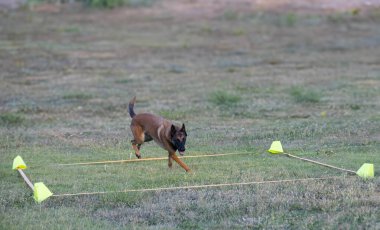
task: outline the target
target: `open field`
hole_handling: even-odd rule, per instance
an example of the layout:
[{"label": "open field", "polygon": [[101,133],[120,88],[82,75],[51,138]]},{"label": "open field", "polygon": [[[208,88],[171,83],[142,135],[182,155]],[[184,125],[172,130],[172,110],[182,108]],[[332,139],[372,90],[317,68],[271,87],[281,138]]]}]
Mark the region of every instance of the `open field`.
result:
[{"label": "open field", "polygon": [[[233,228],[316,229],[380,229],[380,10],[316,13],[259,11],[247,8],[243,10],[233,7],[219,8],[206,16],[190,12],[175,12],[151,6],[147,8],[107,10],[64,9],[58,12],[9,11],[0,13],[0,229],[229,229]],[[136,94],[137,100],[135,111],[159,114],[179,124],[185,122],[188,133],[187,155],[195,155],[244,152],[248,154],[220,157],[184,159],[194,173],[188,174],[174,162],[170,170],[165,161],[89,166],[56,166],[60,163],[129,159],[131,154],[128,102]],[[227,183],[338,176],[331,180],[138,193],[130,193],[69,197],[51,197],[40,205],[33,201],[31,192],[11,166],[13,158],[20,154],[29,167],[25,172],[33,182],[43,181],[55,194]],[[273,140],[281,140],[286,151],[297,155],[355,171],[364,163],[375,163],[375,179],[366,181],[341,172],[266,152]],[[142,146],[142,157],[164,157],[168,154],[152,142]]]}]

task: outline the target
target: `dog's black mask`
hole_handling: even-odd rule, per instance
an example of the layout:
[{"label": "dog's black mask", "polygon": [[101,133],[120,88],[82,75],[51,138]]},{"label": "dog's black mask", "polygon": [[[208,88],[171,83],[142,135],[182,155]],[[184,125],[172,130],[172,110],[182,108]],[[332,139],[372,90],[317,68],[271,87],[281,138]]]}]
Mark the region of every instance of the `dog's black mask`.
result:
[{"label": "dog's black mask", "polygon": [[186,132],[185,125],[183,124],[181,129],[177,130],[177,129],[173,124],[171,127],[171,140],[174,148],[176,151],[177,149],[180,154],[180,155],[184,155],[186,149],[185,148],[187,134]]}]

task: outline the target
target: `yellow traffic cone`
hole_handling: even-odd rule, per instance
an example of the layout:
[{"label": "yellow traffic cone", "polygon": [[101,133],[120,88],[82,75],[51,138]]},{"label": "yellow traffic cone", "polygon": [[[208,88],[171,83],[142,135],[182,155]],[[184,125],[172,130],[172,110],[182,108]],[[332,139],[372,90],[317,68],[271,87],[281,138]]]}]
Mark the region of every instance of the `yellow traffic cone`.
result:
[{"label": "yellow traffic cone", "polygon": [[269,150],[267,151],[273,154],[283,153],[283,149],[280,141],[273,141]]},{"label": "yellow traffic cone", "polygon": [[40,203],[46,199],[53,195],[53,193],[45,186],[43,182],[39,182],[34,184],[34,199],[39,203]]},{"label": "yellow traffic cone", "polygon": [[16,156],[18,157],[14,158],[13,162],[13,166],[12,168],[13,170],[22,169],[26,169],[27,167],[25,163],[21,157],[22,156]]},{"label": "yellow traffic cone", "polygon": [[374,178],[374,164],[372,164],[366,163],[362,165],[356,173],[359,176],[366,179],[370,178]]}]

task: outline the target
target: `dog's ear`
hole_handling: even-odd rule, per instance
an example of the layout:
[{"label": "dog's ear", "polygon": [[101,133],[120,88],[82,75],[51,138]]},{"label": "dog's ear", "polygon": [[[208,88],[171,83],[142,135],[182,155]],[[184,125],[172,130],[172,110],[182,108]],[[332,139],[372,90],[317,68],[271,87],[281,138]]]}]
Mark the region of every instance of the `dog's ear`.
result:
[{"label": "dog's ear", "polygon": [[171,128],[170,134],[172,138],[173,137],[174,137],[177,131],[174,125],[172,123]]},{"label": "dog's ear", "polygon": [[184,132],[185,134],[185,136],[187,136],[186,127],[185,129],[185,124],[182,124],[182,127],[180,131]]}]

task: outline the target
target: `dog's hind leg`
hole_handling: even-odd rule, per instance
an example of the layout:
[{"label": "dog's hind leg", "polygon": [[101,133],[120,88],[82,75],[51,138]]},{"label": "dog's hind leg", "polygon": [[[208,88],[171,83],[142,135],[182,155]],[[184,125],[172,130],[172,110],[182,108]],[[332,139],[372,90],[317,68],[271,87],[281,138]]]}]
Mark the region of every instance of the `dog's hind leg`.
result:
[{"label": "dog's hind leg", "polygon": [[134,149],[136,157],[140,159],[141,157],[140,149],[142,144],[137,144],[136,140],[132,140],[131,142],[132,144],[132,148]]},{"label": "dog's hind leg", "polygon": [[141,147],[144,142],[148,142],[154,139],[148,134],[146,133],[143,134],[144,137],[139,139],[141,142],[141,139],[145,140],[141,143],[137,142],[136,139],[132,140],[131,143],[132,141],[132,146],[135,151],[135,154],[137,158],[141,159],[141,155],[140,151]]},{"label": "dog's hind leg", "polygon": [[131,142],[132,144],[133,149],[134,149],[136,157],[140,159],[141,157],[140,150],[141,146],[144,142],[145,136],[143,130],[140,126],[136,125],[131,125],[131,128],[134,138]]}]

